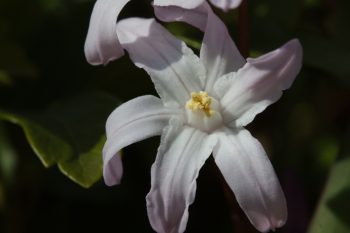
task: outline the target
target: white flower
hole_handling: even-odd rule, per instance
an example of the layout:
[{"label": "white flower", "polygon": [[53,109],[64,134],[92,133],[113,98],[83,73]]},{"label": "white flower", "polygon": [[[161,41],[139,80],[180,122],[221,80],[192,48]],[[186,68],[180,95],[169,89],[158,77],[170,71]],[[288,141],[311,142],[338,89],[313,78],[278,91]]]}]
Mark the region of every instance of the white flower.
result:
[{"label": "white flower", "polygon": [[[287,217],[287,209],[284,195],[270,162],[262,146],[244,127],[252,121],[256,115],[281,97],[282,91],[290,87],[301,67],[302,50],[298,40],[292,40],[276,50],[255,59],[243,59],[230,37],[224,25],[206,4],[191,11],[178,9],[164,19],[168,9],[164,7],[156,9],[159,17],[165,20],[181,20],[196,26],[205,32],[199,58],[184,43],[173,36],[153,19],[130,18],[116,23],[117,42],[113,46],[121,51],[125,49],[136,66],[144,69],[150,76],[160,97],[150,96],[142,96],[127,102],[118,107],[109,117],[106,124],[107,140],[103,152],[103,175],[107,185],[119,184],[122,176],[122,162],[118,152],[128,145],[152,136],[161,135],[161,141],[156,159],[151,172],[151,189],[146,198],[149,219],[154,230],[158,232],[171,233],[181,232],[185,230],[188,218],[188,207],[195,200],[196,180],[200,169],[208,157],[212,154],[227,183],[234,193],[239,204],[253,225],[260,231],[265,232],[283,225]],[[103,62],[110,58],[110,54],[99,56],[97,44],[102,45],[106,35],[108,43],[108,33],[101,35],[90,34],[90,42],[95,38],[98,43],[87,43],[92,52],[90,58]],[[108,23],[102,20],[99,24],[108,27]],[[108,51],[108,44],[103,48]]]},{"label": "white flower", "polygon": [[[124,52],[122,46],[119,41],[117,30],[117,19],[122,9],[130,0],[97,0],[92,13],[87,37],[85,43],[84,50],[87,61],[93,65],[107,64],[107,63],[124,55]],[[207,15],[207,10],[209,6],[206,1],[202,0],[186,1],[188,0],[155,0],[153,4],[157,17],[164,21],[184,21],[204,31],[207,24],[205,19]],[[231,3],[223,5],[234,7],[240,4],[240,0],[212,0],[213,2],[222,3],[226,1]]]}]

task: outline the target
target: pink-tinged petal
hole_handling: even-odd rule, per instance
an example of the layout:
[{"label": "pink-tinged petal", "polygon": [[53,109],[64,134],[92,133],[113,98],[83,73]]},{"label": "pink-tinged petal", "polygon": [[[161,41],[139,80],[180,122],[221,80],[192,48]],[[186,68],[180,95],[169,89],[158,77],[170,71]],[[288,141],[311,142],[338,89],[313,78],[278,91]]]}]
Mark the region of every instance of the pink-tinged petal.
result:
[{"label": "pink-tinged petal", "polygon": [[202,90],[205,78],[205,69],[196,55],[181,41],[177,39],[172,35],[163,27],[153,19],[129,18],[119,22],[117,26],[117,31],[121,44],[128,52],[135,65],[146,70],[154,83],[156,89],[164,102],[166,106],[170,106],[174,107],[183,106],[190,97],[191,92]]},{"label": "pink-tinged petal", "polygon": [[208,5],[205,3],[199,6],[194,9],[190,9],[190,10],[185,8],[180,5],[162,6],[155,3],[153,4],[154,10],[154,12],[157,18],[165,22],[174,22],[172,21],[181,22],[185,22],[199,29],[204,32],[207,24]]},{"label": "pink-tinged petal", "polygon": [[173,5],[181,7],[187,9],[192,9],[197,7],[206,0],[154,0],[153,4],[160,6],[171,6]]},{"label": "pink-tinged petal", "polygon": [[200,58],[202,62],[207,69],[207,78],[205,88],[205,90],[211,92],[214,84],[217,79],[223,75],[230,72],[235,71],[244,66],[245,60],[241,55],[231,38],[225,25],[213,12],[208,4],[205,2],[195,9],[189,10],[176,6],[164,7],[154,4],[155,14],[160,20],[168,22],[175,21],[182,21],[197,27],[204,32],[204,36],[200,54]]},{"label": "pink-tinged petal", "polygon": [[123,56],[124,52],[118,40],[116,32],[116,24],[117,18],[119,14],[122,9],[130,0],[97,0],[94,6],[90,21],[87,37],[85,43],[84,49],[86,58],[89,63],[93,65],[107,64],[109,62]]},{"label": "pink-tinged petal", "polygon": [[261,144],[246,130],[242,129],[237,132],[231,132],[227,130],[218,134],[218,144],[214,149],[213,153],[216,163],[223,175],[227,183],[234,193],[238,203],[247,216],[251,223],[261,232],[267,232],[284,225],[287,218],[287,210],[285,198],[273,168]]},{"label": "pink-tinged petal", "polygon": [[210,0],[211,3],[217,7],[223,9],[221,10],[227,11],[231,9],[237,8],[241,3],[242,0]]},{"label": "pink-tinged petal", "polygon": [[228,123],[231,122],[232,126],[244,126],[250,123],[258,113],[262,112],[266,107],[275,102],[281,97],[282,91],[290,87],[301,68],[302,62],[302,48],[298,40],[295,39],[290,41],[278,49],[264,55],[255,59],[248,59],[246,65],[236,73],[231,73],[232,76],[229,82],[230,87],[221,100],[224,121]]},{"label": "pink-tinged petal", "polygon": [[162,136],[162,140],[155,163],[153,164],[151,172],[151,189],[146,198],[147,202],[148,217],[153,228],[156,232],[181,233],[186,229],[188,218],[188,207],[195,200],[196,184],[196,180],[200,169],[206,160],[210,155],[216,143],[216,138],[210,136],[198,130],[188,127],[184,127],[170,126]]},{"label": "pink-tinged petal", "polygon": [[212,90],[216,80],[223,75],[233,71],[236,71],[242,67],[243,67],[246,61],[241,55],[236,46],[232,40],[226,27],[224,23],[210,10],[208,14],[208,18],[204,37],[200,53],[200,57],[205,67],[210,67],[207,71],[207,77],[206,90]]},{"label": "pink-tinged petal", "polygon": [[108,185],[112,185],[119,184],[122,174],[122,164],[121,159],[118,153],[121,149],[131,144],[153,136],[160,135],[163,129],[168,123],[170,117],[180,114],[175,110],[169,109],[164,107],[162,102],[159,98],[152,96],[141,96],[123,104],[114,110],[109,117],[106,124],[107,140],[103,149],[103,172],[105,183]]}]

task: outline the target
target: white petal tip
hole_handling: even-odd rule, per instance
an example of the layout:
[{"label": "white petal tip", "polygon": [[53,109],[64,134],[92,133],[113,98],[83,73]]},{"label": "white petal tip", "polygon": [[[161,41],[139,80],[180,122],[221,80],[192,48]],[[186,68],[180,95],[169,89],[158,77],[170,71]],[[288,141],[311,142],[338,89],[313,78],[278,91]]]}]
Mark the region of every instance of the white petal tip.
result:
[{"label": "white petal tip", "polygon": [[282,221],[273,225],[270,224],[272,223],[268,223],[258,226],[255,227],[261,232],[266,233],[271,231],[275,232],[277,228],[278,228],[282,227],[285,223],[284,221],[282,222]]},{"label": "white petal tip", "polygon": [[121,157],[120,152],[116,154],[108,154],[107,156],[107,153],[111,153],[111,151],[107,151],[106,147],[107,143],[106,142],[105,147],[103,153],[103,175],[104,181],[107,186],[112,186],[120,184],[121,179],[123,174],[123,169]]},{"label": "white petal tip", "polygon": [[111,171],[109,170],[110,171],[106,171],[102,172],[105,174],[103,174],[104,178],[104,183],[108,186],[112,186],[119,185],[120,183],[122,174],[118,174],[118,176],[113,175]]},{"label": "white petal tip", "polygon": [[302,47],[300,42],[299,39],[295,38],[296,39],[293,39],[287,42],[284,46],[284,47],[297,51],[302,51]]},{"label": "white petal tip", "polygon": [[85,56],[88,63],[92,65],[99,65],[103,64],[105,65],[111,61],[121,57],[124,53],[122,46],[119,42],[116,30],[117,20],[118,16],[120,12],[123,8],[130,0],[120,0],[116,1],[112,0],[97,0],[95,4],[91,15],[89,27],[84,47]]},{"label": "white petal tip", "polygon": [[236,8],[240,5],[242,1],[240,0],[210,0],[212,4],[221,9],[225,12],[229,12],[228,11]]},{"label": "white petal tip", "polygon": [[89,43],[88,41],[86,42],[84,50],[86,61],[91,65],[97,66],[98,65],[106,65],[110,62],[119,58],[123,56],[125,53],[118,40],[116,36],[115,38],[115,44],[104,45],[104,46],[106,48],[100,49],[98,45]]}]

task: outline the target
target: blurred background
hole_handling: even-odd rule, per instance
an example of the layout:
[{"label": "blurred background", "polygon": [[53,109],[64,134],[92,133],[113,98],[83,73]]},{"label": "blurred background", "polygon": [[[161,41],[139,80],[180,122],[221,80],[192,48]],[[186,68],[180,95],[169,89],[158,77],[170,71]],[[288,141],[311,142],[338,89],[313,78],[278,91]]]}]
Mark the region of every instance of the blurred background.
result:
[{"label": "blurred background", "polygon": [[[152,232],[147,218],[145,197],[150,187],[150,169],[155,157],[160,138],[156,137],[129,146],[123,151],[124,173],[122,184],[116,187],[107,187],[101,179],[101,148],[105,140],[104,124],[109,113],[120,103],[144,94],[155,94],[153,85],[144,71],[136,68],[127,56],[106,66],[93,67],[86,62],[83,50],[84,42],[94,1],[86,0],[0,0],[0,233],[83,232]],[[277,48],[292,38],[299,38],[304,49],[304,65],[293,86],[285,92],[282,98],[257,117],[248,128],[261,142],[269,155],[286,194],[289,210],[288,224],[275,232],[296,233],[342,233],[350,232],[350,13],[350,0],[248,0],[250,56],[254,57]],[[242,213],[210,158],[199,174],[196,202],[191,205],[187,232],[238,232],[256,232]],[[203,33],[183,24],[175,23],[166,25],[172,33],[184,40],[197,52]],[[132,16],[153,17],[152,9],[148,0],[132,0],[123,11],[120,18]],[[233,38],[237,40],[238,9],[226,13],[216,10],[228,27]]]}]

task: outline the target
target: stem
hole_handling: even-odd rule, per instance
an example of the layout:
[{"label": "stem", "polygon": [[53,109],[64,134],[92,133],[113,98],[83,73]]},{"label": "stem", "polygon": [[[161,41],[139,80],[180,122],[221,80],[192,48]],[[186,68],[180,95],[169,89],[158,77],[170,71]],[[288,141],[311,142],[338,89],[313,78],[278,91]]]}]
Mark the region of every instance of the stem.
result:
[{"label": "stem", "polygon": [[249,37],[248,18],[248,0],[242,0],[241,4],[238,10],[238,38],[237,42],[238,48],[244,58],[247,58],[249,55]]}]

